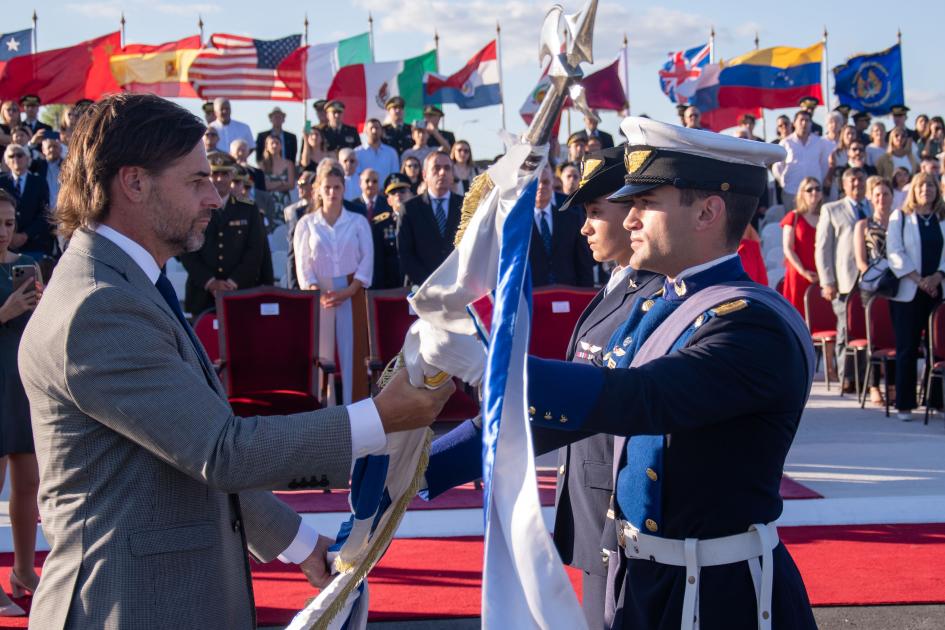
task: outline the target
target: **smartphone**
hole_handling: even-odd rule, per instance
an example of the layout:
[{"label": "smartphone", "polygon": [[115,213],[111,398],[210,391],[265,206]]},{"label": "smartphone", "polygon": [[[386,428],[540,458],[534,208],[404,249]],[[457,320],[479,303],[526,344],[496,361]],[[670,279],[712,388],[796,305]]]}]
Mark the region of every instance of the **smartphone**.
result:
[{"label": "smartphone", "polygon": [[36,275],[36,268],[32,265],[14,265],[12,268],[12,276],[14,291],[18,290],[25,284],[35,285]]}]

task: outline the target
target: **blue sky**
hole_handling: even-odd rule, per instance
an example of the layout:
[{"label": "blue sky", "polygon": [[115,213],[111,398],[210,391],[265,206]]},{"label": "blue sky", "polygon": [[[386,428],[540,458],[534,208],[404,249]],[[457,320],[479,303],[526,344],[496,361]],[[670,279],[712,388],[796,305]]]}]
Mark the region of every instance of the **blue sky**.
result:
[{"label": "blue sky", "polygon": [[[517,133],[525,126],[516,113],[538,77],[538,28],[551,2],[524,0],[413,0],[408,3],[374,0],[296,2],[147,0],[97,0],[83,2],[47,0],[37,4],[39,49],[62,47],[117,29],[120,15],[124,11],[128,43],[161,43],[197,33],[197,15],[204,17],[205,33],[226,32],[266,39],[301,32],[304,13],[308,11],[311,44],[333,40],[367,30],[369,12],[374,16],[375,55],[378,61],[411,57],[432,48],[434,29],[440,34],[440,70],[447,74],[458,70],[472,54],[494,37],[497,19],[502,25],[502,63],[507,127]],[[675,108],[659,90],[657,72],[668,52],[706,42],[712,25],[716,31],[716,58],[729,58],[751,50],[756,31],[762,47],[778,45],[808,46],[820,39],[827,25],[829,63],[834,66],[855,53],[878,51],[895,43],[897,27],[902,29],[906,101],[915,113],[945,114],[945,88],[940,47],[945,16],[945,3],[926,0],[900,0],[896,3],[869,1],[859,3],[811,1],[745,3],[727,0],[711,3],[677,0],[656,3],[601,0],[594,38],[596,66],[612,62],[626,33],[630,43],[629,85],[632,111],[675,122]],[[478,157],[488,157],[501,150],[497,132],[501,125],[499,106],[465,111],[447,104],[445,126],[470,141]],[[234,101],[234,117],[248,122],[255,132],[265,129],[271,102]],[[5,6],[0,33],[30,27],[33,7],[22,1]],[[287,128],[296,129],[302,126],[302,105],[279,103],[288,113]],[[616,134],[619,122],[616,115],[605,112],[602,128]],[[584,0],[562,0],[567,12],[579,9]],[[182,99],[182,104],[198,112],[199,101]],[[767,112],[769,138],[777,112]],[[578,113],[571,118],[575,130],[582,124]]]}]

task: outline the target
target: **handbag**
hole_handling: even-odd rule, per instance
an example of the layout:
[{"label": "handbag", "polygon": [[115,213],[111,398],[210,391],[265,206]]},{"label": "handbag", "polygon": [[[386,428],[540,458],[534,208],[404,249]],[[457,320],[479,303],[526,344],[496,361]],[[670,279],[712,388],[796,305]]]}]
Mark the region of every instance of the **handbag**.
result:
[{"label": "handbag", "polygon": [[[867,299],[875,295],[888,298],[894,297],[898,292],[900,280],[889,267],[888,259],[884,256],[874,261],[862,274],[859,281],[859,287],[864,298]],[[904,232],[905,220],[901,220],[900,231]]]}]

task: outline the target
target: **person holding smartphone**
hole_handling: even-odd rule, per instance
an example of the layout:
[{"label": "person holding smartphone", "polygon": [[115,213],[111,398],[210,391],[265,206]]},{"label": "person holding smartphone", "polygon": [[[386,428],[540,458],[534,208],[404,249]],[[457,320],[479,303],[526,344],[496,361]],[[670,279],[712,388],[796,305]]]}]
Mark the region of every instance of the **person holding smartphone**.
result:
[{"label": "person holding smartphone", "polygon": [[[14,546],[14,565],[10,580],[13,597],[21,597],[35,590],[40,580],[34,569],[36,530],[38,515],[37,495],[39,478],[33,441],[28,401],[18,372],[17,355],[20,339],[32,312],[38,303],[42,293],[41,276],[32,258],[8,251],[16,229],[15,198],[4,190],[0,190],[0,488],[3,484],[8,459],[11,471],[10,513]],[[0,589],[0,617],[25,615],[25,611]]]}]

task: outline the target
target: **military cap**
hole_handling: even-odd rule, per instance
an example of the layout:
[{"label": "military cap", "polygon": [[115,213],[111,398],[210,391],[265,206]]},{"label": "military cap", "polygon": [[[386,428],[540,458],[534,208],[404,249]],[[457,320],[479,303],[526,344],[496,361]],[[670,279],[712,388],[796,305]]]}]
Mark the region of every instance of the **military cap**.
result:
[{"label": "military cap", "polygon": [[568,147],[569,146],[574,143],[579,142],[587,142],[587,134],[583,131],[579,131],[571,134],[568,138],[566,143]]},{"label": "military cap", "polygon": [[638,117],[628,117],[621,123],[621,130],[628,139],[624,157],[625,174],[623,187],[607,199],[619,201],[661,186],[668,185],[681,189],[727,192],[760,197],[767,191],[768,165],[786,160],[786,150],[779,145],[737,138],[704,130],[690,129]]},{"label": "military cap", "polygon": [[324,99],[318,99],[313,102],[313,108],[317,110],[324,110],[328,101]]},{"label": "military cap", "polygon": [[409,178],[404,174],[399,172],[395,172],[388,175],[384,182],[384,195],[389,194],[394,191],[400,189],[407,189],[411,188],[411,183]]},{"label": "military cap", "polygon": [[821,103],[816,97],[810,96],[805,96],[799,99],[798,105],[803,108],[814,108]]},{"label": "military cap", "polygon": [[385,108],[389,109],[393,107],[398,107],[402,108],[405,107],[405,102],[403,98],[399,96],[394,96],[387,99],[385,103]]},{"label": "military cap", "polygon": [[845,116],[849,116],[851,109],[849,105],[841,103],[835,107],[833,111],[839,112]]},{"label": "military cap", "polygon": [[434,105],[430,104],[425,106],[423,113],[424,116],[429,116],[433,115],[443,117],[444,113],[441,109]]},{"label": "military cap", "polygon": [[681,116],[683,115],[686,109],[688,109],[689,105],[684,103],[681,103],[676,105],[677,114]]},{"label": "military cap", "polygon": [[572,206],[578,206],[603,196],[609,195],[621,188],[624,184],[625,171],[624,166],[624,144],[590,153],[584,156],[580,167],[581,171],[581,178],[577,190],[570,195],[558,210],[565,210]]},{"label": "military cap", "polygon": [[852,117],[854,121],[861,120],[867,120],[867,121],[871,120],[871,114],[867,112],[855,112]]},{"label": "military cap", "polygon": [[214,110],[214,106],[213,102],[207,101],[209,102],[204,102],[201,107],[204,112],[209,113],[213,112]]},{"label": "military cap", "polygon": [[25,106],[30,105],[40,105],[41,101],[40,97],[34,94],[28,94],[21,97],[20,104]]},{"label": "military cap", "polygon": [[903,105],[895,105],[890,108],[890,113],[894,116],[905,116],[911,110],[907,106]]},{"label": "military cap", "polygon": [[345,110],[345,106],[343,102],[339,100],[335,99],[327,102],[325,106],[326,111],[334,110],[342,112],[346,111]]},{"label": "military cap", "polygon": [[222,172],[235,172],[238,165],[235,159],[230,154],[219,151],[214,151],[207,155],[210,165],[211,173]]}]

